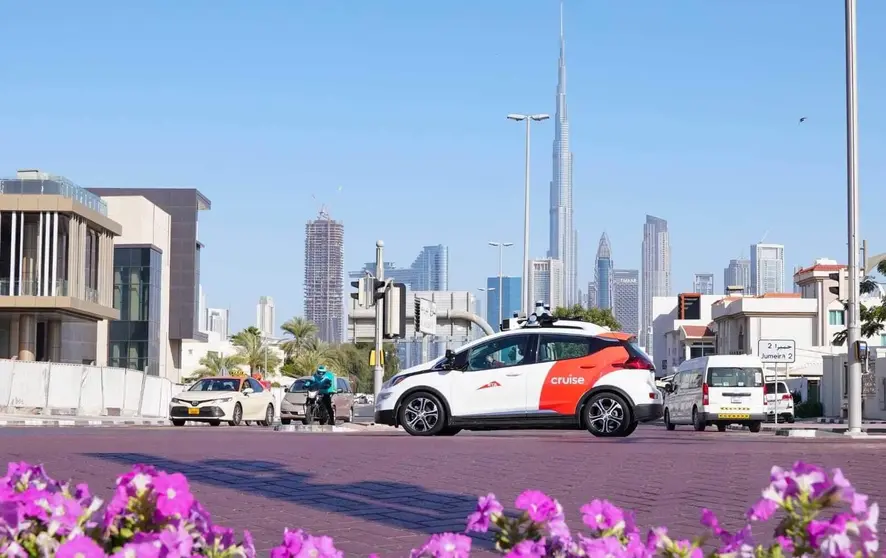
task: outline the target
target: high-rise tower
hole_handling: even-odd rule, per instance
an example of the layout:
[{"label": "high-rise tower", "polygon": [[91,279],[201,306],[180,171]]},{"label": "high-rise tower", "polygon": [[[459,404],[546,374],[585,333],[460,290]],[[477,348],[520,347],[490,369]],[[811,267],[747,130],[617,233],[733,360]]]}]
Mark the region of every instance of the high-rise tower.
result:
[{"label": "high-rise tower", "polygon": [[[647,215],[643,231],[641,268],[642,278],[641,325],[640,338],[648,351],[652,349],[652,298],[659,296],[670,296],[671,286],[670,274],[671,270],[671,260],[667,220]],[[660,359],[662,355],[652,355]]]},{"label": "high-rise tower", "polygon": [[305,277],[304,308],[305,318],[314,323],[318,329],[318,339],[328,343],[337,343],[341,341],[343,332],[343,284],[344,280],[343,255],[343,243],[344,231],[342,223],[331,219],[325,209],[320,211],[318,218],[307,223],[305,238]]},{"label": "high-rise tower", "polygon": [[596,303],[597,307],[603,309],[612,309],[613,305],[612,275],[613,267],[610,242],[606,233],[604,232],[599,242],[595,265],[595,281],[597,294]]},{"label": "high-rise tower", "polygon": [[550,229],[548,258],[557,259],[562,262],[563,276],[563,296],[565,305],[571,305],[577,302],[577,280],[575,260],[577,255],[575,250],[576,236],[573,226],[572,155],[569,149],[569,126],[566,99],[566,78],[565,41],[563,27],[563,4],[561,0],[560,7],[560,44],[556,98],[555,133],[553,144],[553,178],[550,184]]}]

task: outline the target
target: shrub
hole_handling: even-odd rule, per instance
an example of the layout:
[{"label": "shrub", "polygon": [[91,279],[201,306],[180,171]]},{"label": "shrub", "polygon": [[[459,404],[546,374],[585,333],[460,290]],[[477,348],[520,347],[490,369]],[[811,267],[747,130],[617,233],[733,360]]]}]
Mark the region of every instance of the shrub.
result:
[{"label": "shrub", "polygon": [[823,405],[819,402],[806,401],[795,406],[795,416],[798,418],[815,418],[823,416]]},{"label": "shrub", "polygon": [[[877,531],[878,507],[853,488],[838,469],[829,474],[820,468],[799,462],[790,470],[773,467],[769,485],[746,515],[747,525],[733,533],[723,529],[714,513],[704,508],[700,518],[707,534],[690,540],[672,538],[665,527],[656,527],[641,535],[631,514],[604,500],[595,500],[580,508],[587,533],[574,533],[567,527],[562,506],[544,493],[532,489],[521,494],[514,504],[521,514],[508,517],[493,493],[480,498],[475,512],[468,517],[465,533],[492,533],[497,551],[510,557],[644,557],[703,558],[702,546],[711,543],[718,548],[709,557],[781,558],[787,556],[869,557],[878,551]],[[0,555],[10,558],[41,557],[72,558],[174,558],[192,556],[223,558],[255,557],[255,549],[248,531],[239,541],[233,531],[213,524],[209,515],[194,498],[183,474],[168,474],[140,464],[118,479],[113,497],[102,511],[103,501],[91,495],[85,485],[72,486],[49,478],[41,466],[13,463],[0,483]],[[300,530],[286,530],[281,545],[271,551],[272,558],[341,557],[331,538],[312,536]],[[425,545],[411,552],[411,558],[465,557],[470,555],[472,539],[464,534],[444,533],[431,536]],[[770,544],[758,544],[752,539],[751,524],[771,519],[776,514],[782,515]]]}]

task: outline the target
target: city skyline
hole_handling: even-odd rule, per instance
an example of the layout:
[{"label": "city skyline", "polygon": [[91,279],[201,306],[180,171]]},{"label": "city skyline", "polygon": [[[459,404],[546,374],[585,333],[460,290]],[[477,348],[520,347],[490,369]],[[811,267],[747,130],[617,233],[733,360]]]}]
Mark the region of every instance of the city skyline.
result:
[{"label": "city skyline", "polygon": [[342,222],[333,220],[328,212],[322,208],[317,217],[306,224],[304,233],[305,259],[304,291],[305,307],[304,317],[317,325],[317,338],[328,343],[337,343],[343,339],[345,323],[344,311],[345,305],[343,248],[344,244],[344,227]]}]

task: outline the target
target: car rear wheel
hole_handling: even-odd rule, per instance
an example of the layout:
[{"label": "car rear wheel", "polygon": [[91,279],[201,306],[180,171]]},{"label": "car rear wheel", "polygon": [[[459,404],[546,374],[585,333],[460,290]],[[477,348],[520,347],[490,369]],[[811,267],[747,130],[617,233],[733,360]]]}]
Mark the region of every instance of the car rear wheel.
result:
[{"label": "car rear wheel", "polygon": [[749,424],[749,428],[750,432],[755,433],[759,433],[761,430],[762,426],[762,422],[758,421],[756,421]]},{"label": "car rear wheel", "polygon": [[670,410],[666,409],[664,415],[664,420],[665,426],[668,431],[674,431],[676,426],[676,425],[672,423],[670,419],[669,411]]},{"label": "car rear wheel", "polygon": [[265,416],[264,420],[259,422],[259,426],[264,426],[266,427],[271,426],[274,420],[274,410],[273,405],[269,404],[266,410]]},{"label": "car rear wheel", "polygon": [[241,424],[243,415],[242,407],[240,403],[236,403],[233,412],[232,420],[228,421],[230,426],[238,426]]},{"label": "car rear wheel", "polygon": [[212,420],[207,423],[211,426],[216,427],[221,425],[221,421],[219,420]]},{"label": "car rear wheel", "polygon": [[452,427],[446,427],[441,431],[439,435],[442,436],[452,436],[456,435],[461,432],[462,428]]},{"label": "car rear wheel", "polygon": [[174,426],[179,427],[184,426],[186,421],[184,420],[173,420],[171,421]]},{"label": "car rear wheel", "polygon": [[407,433],[414,436],[432,436],[440,434],[444,430],[446,423],[445,410],[439,398],[429,392],[417,392],[408,395],[400,406],[399,413],[399,422]]},{"label": "car rear wheel", "polygon": [[705,423],[701,421],[701,418],[698,412],[697,408],[694,407],[692,413],[692,420],[695,431],[704,431],[706,427]]},{"label": "car rear wheel", "polygon": [[617,394],[605,392],[591,396],[584,408],[584,425],[595,437],[623,437],[632,423],[629,408],[624,399]]},{"label": "car rear wheel", "polygon": [[717,428],[719,432],[726,432],[727,428],[727,425],[725,424],[717,424]]},{"label": "car rear wheel", "polygon": [[639,424],[639,422],[632,422],[624,432],[624,433],[620,436],[625,437],[629,436],[635,431]]}]

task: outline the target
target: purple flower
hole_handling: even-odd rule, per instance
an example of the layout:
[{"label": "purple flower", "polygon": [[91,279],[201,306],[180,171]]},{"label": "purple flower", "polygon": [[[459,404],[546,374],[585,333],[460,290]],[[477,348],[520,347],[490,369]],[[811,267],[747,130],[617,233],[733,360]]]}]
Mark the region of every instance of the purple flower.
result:
[{"label": "purple flower", "polygon": [[543,541],[524,540],[516,545],[506,554],[506,558],[541,558],[547,555],[547,550]]},{"label": "purple flower", "polygon": [[490,522],[494,515],[502,514],[503,508],[493,493],[487,495],[479,498],[475,512],[469,515],[467,519],[467,524],[465,532],[487,532],[490,526]]},{"label": "purple flower", "polygon": [[779,507],[779,502],[766,497],[766,492],[764,492],[764,497],[757,501],[749,510],[746,514],[747,519],[754,521],[768,521],[775,513]]},{"label": "purple flower", "polygon": [[515,507],[526,512],[528,516],[532,521],[540,523],[546,522],[557,513],[557,505],[552,499],[542,492],[537,490],[527,490],[518,496],[515,502]]},{"label": "purple flower", "polygon": [[256,551],[253,538],[250,531],[246,530],[245,529],[243,539],[243,547],[245,558],[256,558]]},{"label": "purple flower", "polygon": [[701,514],[701,524],[706,527],[715,535],[719,537],[724,531],[720,525],[717,517],[714,512],[704,507]]},{"label": "purple flower", "polygon": [[617,537],[609,536],[600,538],[590,538],[582,537],[580,540],[580,549],[590,558],[607,558],[615,556],[622,556],[625,552],[620,540]]},{"label": "purple flower", "polygon": [[173,527],[167,529],[160,533],[159,540],[162,549],[165,551],[164,556],[167,558],[188,558],[191,554],[193,546],[193,539],[183,525],[179,525],[177,528]]},{"label": "purple flower", "polygon": [[782,550],[782,555],[789,556],[793,554],[795,547],[792,540],[790,538],[782,536],[778,536],[776,539],[776,543]]},{"label": "purple flower", "polygon": [[846,514],[837,514],[830,521],[812,520],[807,527],[810,543],[813,547],[819,550],[823,556],[835,557],[840,556],[851,556],[851,541],[846,530],[851,518]]},{"label": "purple flower", "polygon": [[411,558],[469,558],[471,547],[471,539],[465,535],[450,533],[434,534],[422,547],[413,550],[410,554]]},{"label": "purple flower", "polygon": [[180,473],[169,474],[161,472],[153,478],[152,485],[157,497],[157,512],[159,517],[163,519],[174,517],[185,517],[189,514],[194,498],[190,491],[187,479]]},{"label": "purple flower", "polygon": [[826,473],[822,468],[799,461],[794,464],[790,473],[785,478],[787,486],[785,491],[784,496],[793,496],[799,494],[809,494],[816,498],[831,487],[831,483]]},{"label": "purple flower", "polygon": [[316,537],[314,536],[308,536],[304,541],[302,549],[303,555],[313,558],[343,558],[343,552],[337,550],[334,545],[332,538],[325,536]]},{"label": "purple flower", "polygon": [[113,555],[112,558],[161,558],[161,546],[155,542],[141,542],[139,543],[131,543],[127,544],[118,552]]},{"label": "purple flower", "polygon": [[287,528],[284,532],[283,541],[281,545],[271,550],[271,558],[287,558],[297,556],[301,551],[304,544],[304,535],[301,530],[291,531]]},{"label": "purple flower", "polygon": [[623,511],[619,508],[606,500],[595,500],[583,506],[580,511],[583,515],[583,522],[589,527],[595,530],[600,531],[622,528],[625,526],[625,516]]},{"label": "purple flower", "polygon": [[55,554],[56,558],[106,558],[107,556],[103,549],[96,542],[90,538],[82,535],[78,535],[59,546]]}]

